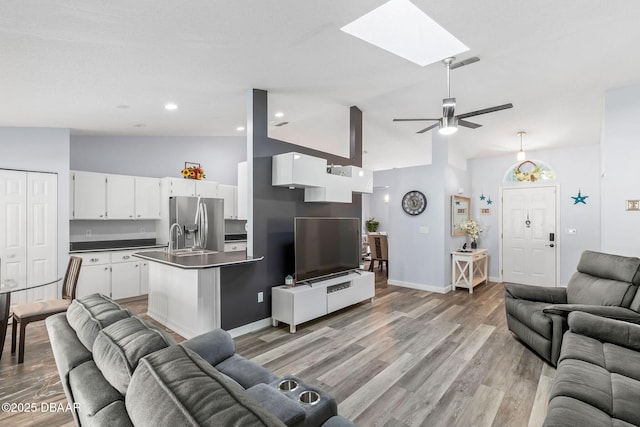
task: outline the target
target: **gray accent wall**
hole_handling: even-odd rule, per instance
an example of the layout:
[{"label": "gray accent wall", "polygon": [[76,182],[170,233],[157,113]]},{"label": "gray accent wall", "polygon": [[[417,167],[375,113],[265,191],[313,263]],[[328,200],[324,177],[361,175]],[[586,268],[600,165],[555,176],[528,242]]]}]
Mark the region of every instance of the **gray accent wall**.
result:
[{"label": "gray accent wall", "polygon": [[181,177],[180,172],[184,166],[184,162],[200,163],[206,173],[206,180],[232,185],[237,185],[237,164],[246,160],[246,136],[207,137],[187,136],[71,136],[70,168],[76,170],[150,177]]},{"label": "gray accent wall", "polygon": [[[252,146],[246,151],[253,154],[253,228],[252,235],[254,256],[265,256],[263,261],[244,266],[222,268],[221,275],[222,327],[227,330],[271,317],[271,288],[284,283],[284,277],[294,272],[294,217],[299,216],[361,217],[361,195],[354,194],[352,204],[332,203],[305,203],[303,189],[292,190],[272,186],[272,156],[293,151],[327,159],[329,163],[361,166],[362,156],[362,113],[356,107],[351,107],[351,130],[345,129],[345,144],[349,138],[351,158],[347,159],[267,137],[268,115],[266,91],[255,89],[251,94],[249,117],[249,133],[253,137],[247,142]],[[264,303],[257,303],[257,292],[264,292]]]}]

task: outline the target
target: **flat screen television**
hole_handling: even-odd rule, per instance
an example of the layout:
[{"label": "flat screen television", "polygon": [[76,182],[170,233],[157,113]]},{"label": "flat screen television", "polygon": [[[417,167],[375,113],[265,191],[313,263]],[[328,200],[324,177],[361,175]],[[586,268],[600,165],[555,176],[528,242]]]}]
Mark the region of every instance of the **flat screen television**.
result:
[{"label": "flat screen television", "polygon": [[295,235],[295,278],[299,282],[311,279],[324,277],[359,268],[361,256],[360,218],[314,217],[296,217],[294,229]]}]

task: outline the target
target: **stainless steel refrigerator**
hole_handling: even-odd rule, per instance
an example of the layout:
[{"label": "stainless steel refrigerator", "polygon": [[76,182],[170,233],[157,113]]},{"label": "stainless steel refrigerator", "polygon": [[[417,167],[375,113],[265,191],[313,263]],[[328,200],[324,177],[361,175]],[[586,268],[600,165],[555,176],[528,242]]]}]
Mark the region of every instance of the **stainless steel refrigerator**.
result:
[{"label": "stainless steel refrigerator", "polygon": [[171,227],[175,223],[179,224],[182,233],[170,233],[169,238],[173,241],[175,249],[190,248],[207,249],[207,250],[224,252],[224,200],[215,198],[185,197],[170,197],[170,204],[169,223]]}]

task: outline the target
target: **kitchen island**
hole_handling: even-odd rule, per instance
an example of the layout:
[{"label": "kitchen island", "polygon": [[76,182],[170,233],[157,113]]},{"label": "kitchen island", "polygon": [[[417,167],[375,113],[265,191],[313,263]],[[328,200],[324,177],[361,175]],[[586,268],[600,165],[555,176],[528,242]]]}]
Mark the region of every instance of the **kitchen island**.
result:
[{"label": "kitchen island", "polygon": [[223,252],[212,252],[206,251],[180,252],[154,251],[133,254],[139,258],[149,261],[148,315],[154,319],[187,339],[221,326],[220,291],[220,268],[256,262],[265,258],[247,256],[245,251]]}]

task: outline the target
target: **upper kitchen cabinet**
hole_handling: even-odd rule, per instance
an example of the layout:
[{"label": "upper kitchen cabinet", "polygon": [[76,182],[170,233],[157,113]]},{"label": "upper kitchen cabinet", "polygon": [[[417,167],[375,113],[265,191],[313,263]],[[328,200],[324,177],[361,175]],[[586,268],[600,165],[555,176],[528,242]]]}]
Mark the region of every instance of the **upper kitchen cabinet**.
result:
[{"label": "upper kitchen cabinet", "polygon": [[160,217],[161,206],[160,189],[160,179],[155,178],[137,177],[135,179],[135,205],[136,219],[159,219]]},{"label": "upper kitchen cabinet", "polygon": [[108,219],[135,219],[135,179],[133,176],[115,175],[106,175],[106,191],[107,197],[106,201],[107,215]]},{"label": "upper kitchen cabinet", "polygon": [[151,178],[78,171],[71,171],[72,219],[160,219],[160,180],[156,178]]},{"label": "upper kitchen cabinet", "polygon": [[168,188],[169,197],[182,196],[201,197],[214,198],[218,197],[218,183],[216,182],[199,180],[175,178],[165,178]]},{"label": "upper kitchen cabinet", "polygon": [[106,202],[107,198],[106,175],[100,173],[76,171],[72,171],[71,178],[73,202],[71,219],[105,219],[106,215]]},{"label": "upper kitchen cabinet", "polygon": [[236,201],[237,197],[237,186],[219,184],[218,189],[218,197],[224,199],[224,219],[238,219],[237,210],[237,205]]}]

